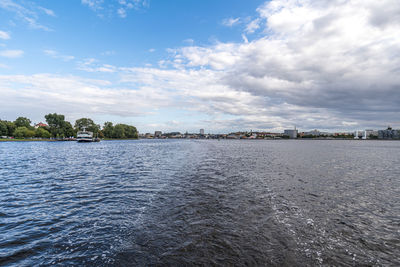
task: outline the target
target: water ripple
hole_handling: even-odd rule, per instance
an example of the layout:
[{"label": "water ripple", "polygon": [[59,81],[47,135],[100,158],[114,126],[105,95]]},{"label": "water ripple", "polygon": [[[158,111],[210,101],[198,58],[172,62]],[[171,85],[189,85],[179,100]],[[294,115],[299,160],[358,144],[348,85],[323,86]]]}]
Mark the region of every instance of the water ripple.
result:
[{"label": "water ripple", "polygon": [[232,265],[311,266],[400,265],[400,179],[400,142],[312,141],[261,141],[143,140],[139,141],[113,141],[89,144],[79,144],[71,142],[16,142],[0,143],[0,266],[98,265],[104,266],[149,265]]}]

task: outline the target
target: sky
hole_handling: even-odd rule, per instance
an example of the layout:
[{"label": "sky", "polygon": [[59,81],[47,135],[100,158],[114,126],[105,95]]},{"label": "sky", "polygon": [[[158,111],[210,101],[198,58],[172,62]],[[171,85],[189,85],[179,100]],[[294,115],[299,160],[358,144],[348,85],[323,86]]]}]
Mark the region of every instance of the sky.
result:
[{"label": "sky", "polygon": [[316,129],[327,131],[352,131],[358,129],[382,129],[390,125],[394,128],[400,128],[400,1],[396,0],[177,0],[35,0],[0,0],[0,120],[14,120],[20,116],[29,117],[34,123],[44,121],[44,115],[55,112],[64,115],[69,122],[87,116],[100,125],[107,121],[135,125],[140,132],[164,131],[196,132],[203,128],[207,134],[237,131],[279,131],[296,127],[301,131]]}]

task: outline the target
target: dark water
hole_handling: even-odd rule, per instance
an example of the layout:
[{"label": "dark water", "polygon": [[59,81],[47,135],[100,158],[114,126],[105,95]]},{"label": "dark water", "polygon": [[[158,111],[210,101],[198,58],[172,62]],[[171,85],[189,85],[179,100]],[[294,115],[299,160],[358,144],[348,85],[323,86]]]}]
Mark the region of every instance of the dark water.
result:
[{"label": "dark water", "polygon": [[400,142],[358,141],[208,141],[196,140],[160,141],[104,141],[99,143],[83,144],[68,142],[0,142],[0,266],[63,265],[130,266],[159,265],[197,265],[300,266],[331,265],[356,266],[362,265],[387,266],[400,266]]}]

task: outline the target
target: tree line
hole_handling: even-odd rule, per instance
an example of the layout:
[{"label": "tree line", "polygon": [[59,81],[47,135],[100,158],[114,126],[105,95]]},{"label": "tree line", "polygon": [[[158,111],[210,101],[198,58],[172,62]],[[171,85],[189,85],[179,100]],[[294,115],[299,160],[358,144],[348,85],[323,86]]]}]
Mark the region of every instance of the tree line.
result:
[{"label": "tree line", "polygon": [[45,114],[45,119],[48,126],[43,126],[35,127],[31,125],[31,120],[25,117],[19,117],[14,121],[0,120],[0,136],[10,136],[16,138],[61,138],[76,137],[78,131],[85,129],[94,133],[94,136],[101,138],[113,138],[117,139],[132,138],[138,138],[138,132],[135,126],[123,124],[117,124],[115,125],[111,122],[105,122],[102,127],[89,118],[81,118],[75,121],[74,127],[70,122],[65,120],[65,116],[57,113]]}]

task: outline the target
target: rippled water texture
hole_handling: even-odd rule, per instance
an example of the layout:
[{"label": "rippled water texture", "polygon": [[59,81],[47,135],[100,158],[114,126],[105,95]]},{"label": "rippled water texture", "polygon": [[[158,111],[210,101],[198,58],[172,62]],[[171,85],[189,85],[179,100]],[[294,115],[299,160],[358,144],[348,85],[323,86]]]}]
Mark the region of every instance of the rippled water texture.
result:
[{"label": "rippled water texture", "polygon": [[9,266],[58,265],[142,266],[147,265],[230,265],[315,266],[400,265],[400,142],[368,141],[269,141],[144,140],[140,141],[107,141],[85,144],[70,142],[0,142],[0,265]]}]

